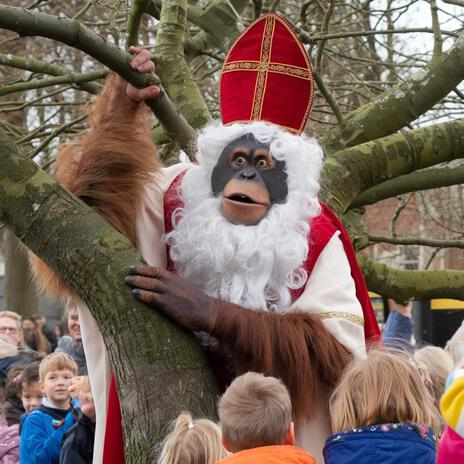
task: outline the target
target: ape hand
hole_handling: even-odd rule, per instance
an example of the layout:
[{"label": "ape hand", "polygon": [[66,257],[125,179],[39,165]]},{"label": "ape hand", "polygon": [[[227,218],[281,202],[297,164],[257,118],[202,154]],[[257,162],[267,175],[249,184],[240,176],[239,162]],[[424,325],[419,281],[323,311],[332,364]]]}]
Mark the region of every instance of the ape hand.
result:
[{"label": "ape hand", "polygon": [[[110,115],[123,105],[131,107],[145,100],[155,97],[159,94],[160,90],[158,86],[153,85],[143,88],[138,88],[129,83],[116,73],[112,78],[109,96],[109,113]],[[129,62],[129,66],[135,71],[142,73],[151,72],[155,72],[155,65],[151,59],[151,55],[147,50],[131,46],[128,51],[133,55],[133,59]]]},{"label": "ape hand", "polygon": [[134,297],[165,313],[176,322],[184,327],[194,331],[207,331],[211,321],[215,316],[220,301],[209,297],[189,281],[160,268],[148,266],[137,266],[129,269],[129,274],[125,279],[125,283],[133,287],[132,293]]},{"label": "ape hand", "polygon": [[[134,56],[129,64],[132,69],[138,72],[142,73],[155,72],[155,66],[151,58],[151,53],[147,50],[132,46],[131,46],[128,51]],[[157,86],[152,85],[141,89],[127,83],[126,94],[130,99],[136,102],[140,102],[157,96],[161,89]]]}]

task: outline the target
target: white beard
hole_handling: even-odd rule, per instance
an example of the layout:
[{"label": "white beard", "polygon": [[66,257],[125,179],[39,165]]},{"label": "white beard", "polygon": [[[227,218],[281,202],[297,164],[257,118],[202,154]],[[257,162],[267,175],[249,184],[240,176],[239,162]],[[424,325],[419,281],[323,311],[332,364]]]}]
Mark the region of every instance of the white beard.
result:
[{"label": "white beard", "polygon": [[[245,125],[215,126],[207,128],[198,138],[200,165],[193,166],[184,177],[180,192],[185,207],[173,212],[173,231],[166,235],[166,241],[170,248],[170,256],[179,274],[195,283],[208,295],[252,309],[267,309],[271,311],[285,312],[291,304],[290,289],[297,289],[303,286],[307,279],[307,272],[302,266],[308,255],[308,241],[310,219],[318,215],[320,210],[316,195],[319,188],[318,180],[322,159],[322,151],[315,141],[301,136],[293,136],[270,124],[258,122]],[[221,198],[214,198],[211,188],[211,173],[223,149],[229,142],[251,131],[260,142],[271,142],[271,152],[275,159],[285,160],[288,177],[288,195],[285,203],[273,205],[265,216],[257,225],[249,226],[232,224],[224,218],[220,211]]]}]

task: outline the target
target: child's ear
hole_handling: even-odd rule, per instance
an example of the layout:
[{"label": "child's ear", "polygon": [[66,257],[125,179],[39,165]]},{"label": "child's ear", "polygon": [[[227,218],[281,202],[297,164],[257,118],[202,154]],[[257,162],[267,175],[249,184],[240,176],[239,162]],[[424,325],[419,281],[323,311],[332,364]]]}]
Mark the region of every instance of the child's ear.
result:
[{"label": "child's ear", "polygon": [[40,379],[39,382],[39,387],[41,392],[45,397],[45,392],[43,383]]},{"label": "child's ear", "polygon": [[227,452],[232,453],[232,448],[228,442],[223,438],[225,437],[222,437],[222,442],[223,446]]},{"label": "child's ear", "polygon": [[294,424],[295,423],[291,422],[288,428],[288,430],[285,439],[285,445],[295,446],[296,440],[295,442]]}]

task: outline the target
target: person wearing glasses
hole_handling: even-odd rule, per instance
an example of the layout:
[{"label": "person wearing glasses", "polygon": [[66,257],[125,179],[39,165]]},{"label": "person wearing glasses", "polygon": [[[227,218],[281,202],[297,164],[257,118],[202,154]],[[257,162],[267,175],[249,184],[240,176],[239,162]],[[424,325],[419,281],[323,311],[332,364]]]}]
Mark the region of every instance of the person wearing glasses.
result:
[{"label": "person wearing glasses", "polygon": [[21,321],[21,316],[15,312],[9,311],[0,311],[0,379],[5,380],[9,370],[16,363],[27,364],[36,360],[38,353],[28,348],[24,348],[22,340]]},{"label": "person wearing glasses", "polygon": [[19,347],[21,340],[20,332],[21,322],[21,316],[15,312],[9,311],[0,311],[0,339],[5,341],[17,348]]}]

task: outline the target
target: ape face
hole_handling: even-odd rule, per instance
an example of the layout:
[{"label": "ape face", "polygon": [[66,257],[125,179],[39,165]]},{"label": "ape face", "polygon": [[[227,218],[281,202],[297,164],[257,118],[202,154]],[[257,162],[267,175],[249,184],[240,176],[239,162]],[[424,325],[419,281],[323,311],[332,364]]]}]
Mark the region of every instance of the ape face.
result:
[{"label": "ape face", "polygon": [[257,141],[253,135],[249,133],[235,140],[225,147],[212,173],[211,184],[214,195],[221,196],[221,212],[226,219],[234,224],[255,225],[263,219],[273,204],[283,203],[286,199],[288,194],[287,175],[285,171],[285,162],[274,160],[269,151],[269,145]]}]

